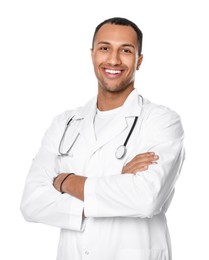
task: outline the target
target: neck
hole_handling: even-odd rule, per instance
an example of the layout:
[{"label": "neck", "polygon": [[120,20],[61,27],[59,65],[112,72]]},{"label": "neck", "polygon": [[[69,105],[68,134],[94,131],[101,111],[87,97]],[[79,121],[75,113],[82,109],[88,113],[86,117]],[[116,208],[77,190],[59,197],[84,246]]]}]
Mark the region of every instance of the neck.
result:
[{"label": "neck", "polygon": [[130,87],[125,89],[125,90],[117,92],[111,92],[103,91],[100,87],[98,90],[97,106],[100,111],[105,111],[114,109],[118,107],[122,106],[128,96],[134,89],[134,87],[132,86]]}]

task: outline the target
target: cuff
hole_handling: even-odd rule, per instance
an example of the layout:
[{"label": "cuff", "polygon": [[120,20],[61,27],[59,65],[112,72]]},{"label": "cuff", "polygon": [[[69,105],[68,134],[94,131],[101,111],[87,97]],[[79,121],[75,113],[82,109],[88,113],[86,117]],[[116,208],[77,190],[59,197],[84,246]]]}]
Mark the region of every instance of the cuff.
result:
[{"label": "cuff", "polygon": [[97,179],[95,178],[87,178],[85,182],[84,189],[84,212],[86,217],[97,216],[97,206],[96,193],[96,189]]},{"label": "cuff", "polygon": [[83,202],[78,199],[74,198],[72,198],[71,208],[70,213],[71,211],[69,222],[69,229],[77,231],[82,231],[83,229],[82,223],[83,221]]}]

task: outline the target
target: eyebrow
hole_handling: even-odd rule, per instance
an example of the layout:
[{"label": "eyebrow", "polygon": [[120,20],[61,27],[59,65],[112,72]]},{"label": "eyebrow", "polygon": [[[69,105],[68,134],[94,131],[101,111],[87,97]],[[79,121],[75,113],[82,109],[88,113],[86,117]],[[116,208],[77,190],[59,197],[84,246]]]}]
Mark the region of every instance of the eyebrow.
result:
[{"label": "eyebrow", "polygon": [[101,41],[96,44],[111,44],[109,42]]},{"label": "eyebrow", "polygon": [[[123,44],[120,46],[125,47],[131,47],[131,48],[135,49],[135,46],[131,44],[130,44],[126,43],[128,44]],[[105,41],[101,41],[97,43],[98,45],[103,44],[111,45],[111,43]]]}]

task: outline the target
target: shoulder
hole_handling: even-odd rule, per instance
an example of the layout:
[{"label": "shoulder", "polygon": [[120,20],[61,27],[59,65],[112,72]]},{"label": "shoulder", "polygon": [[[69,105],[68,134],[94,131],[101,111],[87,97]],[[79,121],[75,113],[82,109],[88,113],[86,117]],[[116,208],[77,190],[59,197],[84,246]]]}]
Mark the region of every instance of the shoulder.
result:
[{"label": "shoulder", "polygon": [[170,108],[166,106],[159,104],[153,103],[146,99],[143,99],[143,115],[145,119],[146,120],[150,121],[151,120],[158,120],[160,119],[164,121],[170,121],[174,119],[180,119],[180,115],[177,112]]},{"label": "shoulder", "polygon": [[57,129],[59,131],[64,129],[66,125],[71,119],[71,118],[75,118],[76,115],[79,114],[79,113],[82,109],[82,107],[78,107],[76,108],[71,110],[67,110],[60,113],[54,116],[54,118],[52,120],[51,127],[53,127]]},{"label": "shoulder", "polygon": [[73,116],[73,119],[83,119],[88,113],[90,109],[91,111],[92,106],[95,106],[96,102],[96,97],[92,97],[87,103],[82,106],[80,106],[70,110],[67,110],[59,114],[54,117],[53,121],[58,123],[60,124],[67,123]]},{"label": "shoulder", "polygon": [[71,117],[73,117],[77,110],[79,110],[79,108],[75,108],[75,109],[63,111],[64,112],[58,113],[58,114],[54,116],[53,121],[57,122],[55,123],[60,123],[69,121]]},{"label": "shoulder", "polygon": [[78,108],[70,110],[67,110],[54,116],[51,122],[51,123],[47,129],[42,140],[42,144],[47,146],[48,151],[50,149],[51,151],[56,150],[59,144],[59,141],[66,127],[66,125],[73,116],[74,116],[77,110],[78,112],[80,108],[78,106]]},{"label": "shoulder", "polygon": [[146,99],[144,99],[143,106],[143,120],[147,130],[151,130],[152,134],[157,134],[157,133],[175,137],[184,135],[184,132],[180,115],[177,112],[170,108],[163,105],[153,103]]}]

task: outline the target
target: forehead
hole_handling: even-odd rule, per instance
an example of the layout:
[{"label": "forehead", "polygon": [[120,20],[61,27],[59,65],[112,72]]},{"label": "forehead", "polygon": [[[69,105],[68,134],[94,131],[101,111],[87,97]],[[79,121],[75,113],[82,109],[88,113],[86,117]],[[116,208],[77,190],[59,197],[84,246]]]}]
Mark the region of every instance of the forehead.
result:
[{"label": "forehead", "polygon": [[98,44],[100,42],[109,42],[107,43],[113,44],[115,43],[123,45],[124,44],[131,44],[135,46],[138,46],[137,35],[134,29],[130,26],[122,25],[108,24],[104,24],[99,30],[96,35],[95,37],[94,44]]}]

